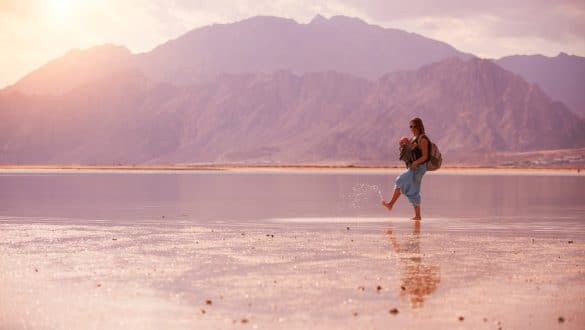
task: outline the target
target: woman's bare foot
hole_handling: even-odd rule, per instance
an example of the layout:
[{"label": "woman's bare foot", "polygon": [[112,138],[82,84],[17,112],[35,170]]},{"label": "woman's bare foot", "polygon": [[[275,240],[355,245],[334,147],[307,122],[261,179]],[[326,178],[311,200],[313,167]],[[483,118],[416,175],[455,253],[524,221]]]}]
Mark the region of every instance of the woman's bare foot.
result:
[{"label": "woman's bare foot", "polygon": [[393,207],[393,204],[390,202],[388,202],[382,201],[382,205],[386,207],[389,211],[391,211]]},{"label": "woman's bare foot", "polygon": [[418,221],[418,220],[422,220],[421,217],[416,217],[416,216],[412,218],[411,219],[411,220]]}]

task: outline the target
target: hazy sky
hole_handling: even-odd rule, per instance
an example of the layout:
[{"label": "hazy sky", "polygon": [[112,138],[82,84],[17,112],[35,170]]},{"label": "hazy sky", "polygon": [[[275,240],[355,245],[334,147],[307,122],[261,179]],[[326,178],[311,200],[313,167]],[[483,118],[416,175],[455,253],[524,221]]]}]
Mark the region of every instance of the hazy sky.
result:
[{"label": "hazy sky", "polygon": [[148,51],[157,45],[195,28],[209,24],[234,22],[254,15],[271,15],[292,18],[301,23],[308,23],[318,12],[324,16],[343,15],[361,18],[369,23],[414,32],[449,43],[460,50],[484,57],[499,57],[512,54],[541,54],[553,56],[562,51],[571,54],[585,56],[585,0],[393,0],[325,0],[321,1],[301,0],[137,0],[0,0],[0,87],[14,82],[30,71],[73,48],[84,48],[105,43],[114,43],[124,45],[134,52]]}]

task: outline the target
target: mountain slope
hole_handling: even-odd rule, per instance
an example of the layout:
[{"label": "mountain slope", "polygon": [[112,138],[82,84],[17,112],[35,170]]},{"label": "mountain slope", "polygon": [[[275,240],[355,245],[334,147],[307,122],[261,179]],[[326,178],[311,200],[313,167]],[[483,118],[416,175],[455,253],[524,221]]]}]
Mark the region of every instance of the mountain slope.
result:
[{"label": "mountain slope", "polygon": [[256,73],[270,73],[285,70],[298,74],[311,72],[336,71],[374,80],[386,73],[401,70],[413,70],[423,65],[453,56],[468,57],[447,44],[407,32],[370,25],[358,19],[338,16],[328,19],[318,16],[308,24],[300,24],[290,19],[260,16],[229,24],[217,24],[196,29],[157,47],[149,52],[133,55],[126,48],[112,45],[99,46],[85,50],[74,50],[32,72],[6,90],[19,91],[26,94],[62,94],[119,70],[138,69],[152,80],[179,85],[208,82],[223,74]]},{"label": "mountain slope", "polygon": [[75,49],[70,51],[63,56],[51,61],[28,74],[13,85],[6,88],[5,91],[18,91],[27,94],[36,94],[38,95],[49,94],[57,95],[65,93],[76,87],[92,82],[110,74],[125,67],[130,59],[131,55],[130,51],[125,47],[108,44],[94,47],[84,50]]},{"label": "mountain slope", "polygon": [[585,146],[585,123],[560,103],[552,101],[536,86],[486,60],[472,59],[465,61],[454,58],[423,67],[416,71],[392,73],[374,81],[334,72],[309,73],[300,76],[288,72],[224,75],[209,83],[182,87],[153,82],[138,71],[118,73],[60,96],[27,96],[14,92],[0,96],[0,163],[65,164],[201,163],[205,162],[284,163],[352,162],[384,164],[396,162],[396,142],[401,135],[408,134],[408,120],[419,115],[424,121],[430,138],[439,144],[446,158],[451,162],[477,154],[505,151],[519,151],[579,147]]},{"label": "mountain slope", "polygon": [[137,63],[153,79],[176,83],[186,83],[207,80],[223,73],[274,72],[280,70],[287,70],[297,74],[309,72],[336,71],[370,79],[376,79],[385,73],[401,70],[413,70],[423,65],[453,56],[468,57],[447,44],[407,32],[370,25],[358,19],[341,16],[337,16],[327,19],[318,15],[308,24],[300,24],[290,19],[258,16],[231,24],[219,24],[194,30],[174,40],[168,42],[145,54],[138,55]]},{"label": "mountain slope", "polygon": [[567,105],[570,109],[584,117],[585,117],[585,57],[574,56],[561,53],[555,57],[547,57],[539,55],[523,56],[518,55],[505,57],[495,61],[500,66],[523,77],[528,81],[538,84],[551,98],[561,101]]}]

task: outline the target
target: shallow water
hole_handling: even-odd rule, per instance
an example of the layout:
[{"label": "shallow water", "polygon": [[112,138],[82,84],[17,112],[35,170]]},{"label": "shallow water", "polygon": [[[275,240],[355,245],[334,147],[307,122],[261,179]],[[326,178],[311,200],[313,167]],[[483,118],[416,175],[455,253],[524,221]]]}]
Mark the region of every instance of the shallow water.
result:
[{"label": "shallow water", "polygon": [[[198,171],[177,172],[149,171],[136,172],[126,171],[92,171],[86,172],[68,171],[20,172],[0,171],[0,221],[13,223],[24,221],[79,224],[101,223],[118,224],[187,224],[262,222],[285,218],[337,218],[358,223],[375,223],[387,217],[399,219],[411,217],[412,208],[403,196],[390,215],[380,204],[380,193],[387,198],[391,196],[395,173],[276,172]],[[556,227],[582,228],[585,220],[585,176],[557,175],[512,175],[492,174],[470,175],[442,174],[438,172],[425,175],[423,180],[422,195],[423,218],[432,219],[466,220],[490,228],[497,225],[536,225],[546,230],[545,224]]]},{"label": "shallow water", "polygon": [[408,221],[412,211],[406,199],[401,199],[391,214],[381,206],[379,192],[389,198],[395,173],[281,172],[207,172],[7,171],[0,173],[0,328],[21,329],[105,329],[221,329],[243,326],[262,329],[377,329],[398,328],[549,329],[553,328],[582,329],[585,324],[585,265],[585,178],[581,176],[546,175],[464,175],[433,173],[423,179],[423,222]]}]

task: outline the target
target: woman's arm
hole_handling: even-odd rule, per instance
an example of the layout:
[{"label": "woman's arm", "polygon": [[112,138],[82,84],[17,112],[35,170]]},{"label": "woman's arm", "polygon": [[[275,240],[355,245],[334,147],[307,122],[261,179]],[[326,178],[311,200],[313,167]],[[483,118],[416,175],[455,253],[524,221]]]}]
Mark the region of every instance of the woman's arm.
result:
[{"label": "woman's arm", "polygon": [[422,152],[422,156],[412,163],[411,168],[416,171],[416,167],[421,164],[425,162],[428,158],[429,154],[428,153],[428,140],[426,137],[419,140],[419,148],[420,148]]}]

